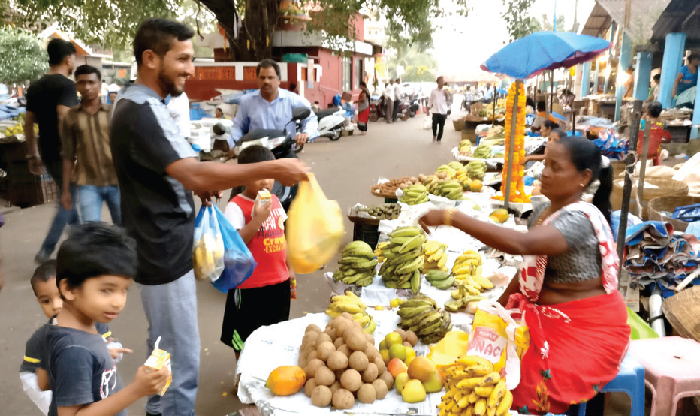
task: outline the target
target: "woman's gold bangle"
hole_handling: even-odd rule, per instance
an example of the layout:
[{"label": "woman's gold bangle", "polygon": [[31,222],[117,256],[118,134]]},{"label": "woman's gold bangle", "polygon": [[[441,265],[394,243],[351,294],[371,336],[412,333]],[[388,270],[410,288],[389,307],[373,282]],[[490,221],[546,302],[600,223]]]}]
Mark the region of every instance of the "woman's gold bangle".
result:
[{"label": "woman's gold bangle", "polygon": [[452,223],[453,217],[456,211],[454,208],[449,208],[444,211],[443,223],[448,226],[452,226]]}]

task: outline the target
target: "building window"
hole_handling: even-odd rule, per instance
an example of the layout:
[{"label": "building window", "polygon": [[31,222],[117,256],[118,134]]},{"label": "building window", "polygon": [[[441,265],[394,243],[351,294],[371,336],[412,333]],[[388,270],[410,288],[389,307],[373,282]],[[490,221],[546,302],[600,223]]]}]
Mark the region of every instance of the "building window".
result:
[{"label": "building window", "polygon": [[360,84],[363,80],[364,70],[363,63],[363,59],[361,58],[355,58],[355,66],[354,89],[358,89],[360,88]]},{"label": "building window", "polygon": [[342,91],[351,91],[352,73],[352,62],[350,57],[343,57],[342,60]]}]

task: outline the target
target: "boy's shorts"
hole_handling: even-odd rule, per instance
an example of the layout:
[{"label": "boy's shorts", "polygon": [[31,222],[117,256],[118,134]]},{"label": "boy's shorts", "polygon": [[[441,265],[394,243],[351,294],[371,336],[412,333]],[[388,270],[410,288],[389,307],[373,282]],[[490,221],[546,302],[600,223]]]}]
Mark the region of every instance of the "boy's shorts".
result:
[{"label": "boy's shorts", "polygon": [[291,290],[289,280],[277,284],[258,288],[232,290],[228,292],[222,328],[221,341],[225,344],[240,352],[246,340],[251,333],[260,327],[275,324],[289,319],[291,299]]}]

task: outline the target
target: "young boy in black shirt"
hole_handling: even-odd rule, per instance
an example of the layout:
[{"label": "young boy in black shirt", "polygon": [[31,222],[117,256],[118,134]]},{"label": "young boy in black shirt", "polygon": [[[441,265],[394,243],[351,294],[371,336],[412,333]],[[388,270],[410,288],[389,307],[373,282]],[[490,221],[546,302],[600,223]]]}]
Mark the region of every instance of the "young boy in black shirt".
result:
[{"label": "young boy in black shirt", "polygon": [[47,332],[48,360],[47,370],[53,398],[49,412],[50,416],[126,415],[126,408],[142,397],[156,394],[165,386],[169,373],[167,368],[156,371],[144,366],[139,368],[133,383],[123,388],[113,360],[103,339],[95,328],[95,322],[107,324],[117,317],[125,305],[127,288],[132,284],[136,269],[136,253],[134,241],[118,227],[101,223],[90,223],[73,228],[69,237],[58,250],[56,280],[64,304],[57,316],[57,324],[48,326]]}]

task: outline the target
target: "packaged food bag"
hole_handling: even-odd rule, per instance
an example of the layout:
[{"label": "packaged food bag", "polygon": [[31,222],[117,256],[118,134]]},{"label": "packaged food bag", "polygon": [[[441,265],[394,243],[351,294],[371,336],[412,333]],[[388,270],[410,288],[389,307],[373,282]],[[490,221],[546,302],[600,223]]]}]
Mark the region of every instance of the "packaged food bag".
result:
[{"label": "packaged food bag", "polygon": [[238,232],[230,223],[218,207],[214,204],[213,209],[215,213],[224,247],[224,269],[220,276],[216,280],[212,281],[212,285],[222,292],[226,294],[229,290],[234,289],[247,280],[252,274],[257,264],[246,244],[243,241]]},{"label": "packaged food bag", "polygon": [[309,174],[309,180],[299,183],[299,190],[289,209],[287,224],[287,231],[288,253],[293,270],[298,273],[310,273],[318,269],[335,255],[338,250],[344,231],[343,217],[338,202],[327,200],[313,174]]},{"label": "packaged food bag", "polygon": [[430,351],[427,356],[436,366],[442,377],[446,377],[444,369],[452,364],[458,359],[466,355],[468,350],[469,342],[469,334],[461,330],[454,330],[447,333],[443,339],[436,344],[430,346]]},{"label": "packaged food bag", "polygon": [[529,346],[529,332],[526,327],[519,325],[511,316],[510,312],[494,300],[481,300],[478,305],[469,338],[469,347],[467,353],[469,355],[481,357],[493,363],[495,371],[506,377],[506,385],[509,390],[514,389],[520,382],[520,359]]},{"label": "packaged food bag", "polygon": [[196,218],[193,248],[193,267],[196,279],[213,281],[217,280],[223,271],[225,266],[224,261],[224,243],[214,208],[202,206]]},{"label": "packaged food bag", "polygon": [[160,337],[159,336],[155,343],[154,349],[144,365],[151,368],[156,371],[157,371],[164,367],[167,367],[169,372],[167,380],[165,385],[157,395],[163,396],[167,390],[171,383],[172,379],[172,373],[170,359],[170,355],[167,351],[161,350],[159,348]]}]

